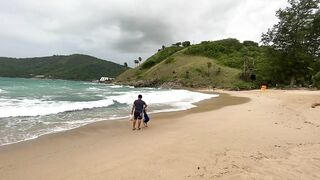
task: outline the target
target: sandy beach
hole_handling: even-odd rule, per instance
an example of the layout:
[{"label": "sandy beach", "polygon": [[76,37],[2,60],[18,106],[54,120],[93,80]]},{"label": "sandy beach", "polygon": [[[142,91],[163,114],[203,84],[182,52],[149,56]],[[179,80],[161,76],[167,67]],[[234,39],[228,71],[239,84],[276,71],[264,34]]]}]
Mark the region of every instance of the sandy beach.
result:
[{"label": "sandy beach", "polygon": [[158,114],[152,115],[150,126],[139,131],[131,131],[131,124],[128,120],[106,121],[96,123],[72,130],[54,134],[42,136],[37,139],[0,147],[0,179],[7,180],[40,180],[59,179],[74,180],[89,179],[114,180],[168,179],[172,180],[187,179],[305,179],[320,179],[320,106],[311,109],[312,104],[320,101],[320,91],[296,90],[268,90],[264,92],[257,90],[240,92],[224,91],[217,91],[222,93],[220,97],[198,103],[198,107],[185,111]]}]

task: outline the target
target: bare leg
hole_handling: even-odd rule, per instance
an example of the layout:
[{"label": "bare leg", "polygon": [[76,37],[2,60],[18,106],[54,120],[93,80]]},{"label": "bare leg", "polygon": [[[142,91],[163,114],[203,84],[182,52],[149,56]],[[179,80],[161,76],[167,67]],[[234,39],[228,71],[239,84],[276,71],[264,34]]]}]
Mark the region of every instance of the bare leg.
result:
[{"label": "bare leg", "polygon": [[138,130],[140,130],[141,120],[138,120]]},{"label": "bare leg", "polygon": [[133,120],[133,130],[135,130],[136,120]]}]

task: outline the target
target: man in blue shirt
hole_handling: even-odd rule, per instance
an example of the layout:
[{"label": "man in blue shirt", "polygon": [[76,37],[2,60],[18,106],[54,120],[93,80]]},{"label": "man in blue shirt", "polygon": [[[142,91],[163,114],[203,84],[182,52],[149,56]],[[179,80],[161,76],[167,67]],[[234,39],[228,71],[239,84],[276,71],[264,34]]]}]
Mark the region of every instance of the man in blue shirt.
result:
[{"label": "man in blue shirt", "polygon": [[138,95],[138,99],[134,101],[131,113],[131,115],[134,115],[133,124],[133,130],[136,130],[135,125],[136,127],[136,122],[138,119],[138,125],[137,129],[140,130],[140,127],[142,118],[142,114],[147,106],[147,105],[142,99],[142,95]]}]

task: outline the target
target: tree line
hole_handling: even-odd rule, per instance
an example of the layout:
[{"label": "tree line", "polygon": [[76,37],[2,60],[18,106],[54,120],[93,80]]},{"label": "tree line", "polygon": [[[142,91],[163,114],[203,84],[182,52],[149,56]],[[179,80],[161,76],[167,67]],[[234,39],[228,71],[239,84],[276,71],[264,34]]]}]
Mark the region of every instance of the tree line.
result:
[{"label": "tree line", "polygon": [[268,32],[262,34],[261,42],[268,48],[267,54],[269,55],[268,61],[264,68],[265,82],[273,84],[285,84],[307,86],[312,85],[316,86],[320,78],[320,61],[319,57],[320,51],[320,15],[319,8],[320,0],[288,0],[289,6],[283,9],[279,9],[276,13],[276,16],[280,21],[267,31]]}]

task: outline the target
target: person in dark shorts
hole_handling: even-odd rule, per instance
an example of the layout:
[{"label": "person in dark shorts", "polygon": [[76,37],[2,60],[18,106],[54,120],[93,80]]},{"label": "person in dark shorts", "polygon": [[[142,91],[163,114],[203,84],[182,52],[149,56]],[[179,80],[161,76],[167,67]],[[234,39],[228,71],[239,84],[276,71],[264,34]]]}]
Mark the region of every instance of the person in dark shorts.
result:
[{"label": "person in dark shorts", "polygon": [[147,106],[147,105],[142,99],[142,95],[138,95],[138,99],[134,101],[132,109],[131,114],[132,115],[134,116],[133,123],[133,129],[131,130],[136,130],[135,125],[136,127],[136,122],[138,119],[138,125],[137,129],[140,130],[141,121],[143,116],[142,114],[145,109]]}]

